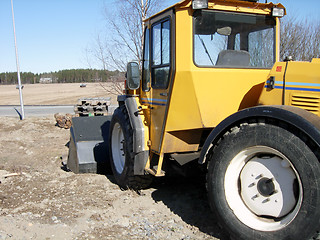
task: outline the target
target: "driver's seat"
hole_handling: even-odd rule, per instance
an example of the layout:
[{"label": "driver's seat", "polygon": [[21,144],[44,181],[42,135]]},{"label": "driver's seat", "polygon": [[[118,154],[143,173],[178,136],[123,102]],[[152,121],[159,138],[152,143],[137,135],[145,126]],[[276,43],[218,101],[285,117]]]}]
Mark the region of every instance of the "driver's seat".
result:
[{"label": "driver's seat", "polygon": [[240,50],[223,50],[219,53],[218,58],[216,64],[216,66],[221,66],[240,67],[248,67],[250,64],[250,55],[248,51]]}]

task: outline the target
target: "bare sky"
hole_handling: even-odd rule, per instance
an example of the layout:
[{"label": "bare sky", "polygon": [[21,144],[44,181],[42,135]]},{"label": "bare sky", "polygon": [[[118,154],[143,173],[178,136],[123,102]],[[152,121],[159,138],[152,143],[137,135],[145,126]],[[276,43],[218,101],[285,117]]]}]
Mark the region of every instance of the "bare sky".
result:
[{"label": "bare sky", "polygon": [[[106,24],[103,9],[105,5],[113,8],[116,0],[29,0],[13,0],[15,13],[16,29],[18,47],[21,71],[39,73],[75,68],[90,68],[86,58],[85,49],[91,45],[99,32],[106,30]],[[10,0],[0,0],[0,72],[12,72],[16,71],[13,31]],[[320,0],[282,0],[281,2],[286,6],[288,15],[302,18],[317,19],[320,11]],[[165,8],[173,4],[178,1],[170,0],[165,1]],[[100,68],[94,64],[90,67]]]}]

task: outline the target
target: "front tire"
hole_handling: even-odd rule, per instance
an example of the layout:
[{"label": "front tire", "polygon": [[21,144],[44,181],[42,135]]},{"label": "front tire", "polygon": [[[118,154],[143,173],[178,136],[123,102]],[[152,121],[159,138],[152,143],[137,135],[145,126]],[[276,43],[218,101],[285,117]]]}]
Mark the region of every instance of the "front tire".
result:
[{"label": "front tire", "polygon": [[129,188],[136,190],[147,188],[151,183],[153,179],[151,175],[134,175],[134,164],[133,141],[133,131],[130,122],[128,113],[124,105],[122,105],[115,110],[110,124],[109,143],[109,148],[111,164],[111,168],[114,176],[117,183],[121,188],[125,190]]},{"label": "front tire", "polygon": [[277,239],[309,239],[316,234],[320,227],[320,211],[318,207],[320,203],[320,168],[319,161],[311,144],[297,129],[290,128],[284,124],[264,123],[244,123],[234,127],[222,137],[212,152],[208,170],[208,193],[210,206],[218,215],[224,228],[228,230],[231,236],[237,239],[258,239],[262,240]]}]

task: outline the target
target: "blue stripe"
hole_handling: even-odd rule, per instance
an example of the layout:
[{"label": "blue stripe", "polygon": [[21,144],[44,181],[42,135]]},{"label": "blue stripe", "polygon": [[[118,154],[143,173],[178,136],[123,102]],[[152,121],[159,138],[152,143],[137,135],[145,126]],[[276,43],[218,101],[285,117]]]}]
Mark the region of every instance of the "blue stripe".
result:
[{"label": "blue stripe", "polygon": [[[286,85],[292,85],[301,86],[316,87],[320,87],[320,84],[315,83],[311,83],[295,82],[286,82]],[[275,81],[275,84],[279,84],[283,85],[283,81]]]},{"label": "blue stripe", "polygon": [[[307,91],[311,91],[320,92],[320,89],[304,88],[289,87],[285,87],[286,90],[294,90]],[[281,86],[274,86],[275,89],[283,89],[283,87]],[[265,88],[271,88],[267,85],[265,85]]]},{"label": "blue stripe", "polygon": [[142,101],[143,104],[150,104],[151,106],[151,103],[147,101]]},{"label": "blue stripe", "polygon": [[320,84],[312,83],[300,83],[290,82],[286,82],[286,85],[292,85],[303,86],[316,87],[320,87]]},{"label": "blue stripe", "polygon": [[[155,99],[141,98],[142,99],[142,103],[151,105],[166,106],[167,102],[167,100],[165,99]],[[157,103],[160,102],[162,103]],[[158,101],[156,102],[154,101]]]},{"label": "blue stripe", "polygon": [[302,88],[290,87],[286,87],[286,90],[296,90],[307,91],[311,91],[320,92],[320,89],[316,89],[306,88]]},{"label": "blue stripe", "polygon": [[[279,84],[283,85],[283,81],[275,81],[275,84]],[[269,80],[269,82],[270,82],[270,81]]]}]

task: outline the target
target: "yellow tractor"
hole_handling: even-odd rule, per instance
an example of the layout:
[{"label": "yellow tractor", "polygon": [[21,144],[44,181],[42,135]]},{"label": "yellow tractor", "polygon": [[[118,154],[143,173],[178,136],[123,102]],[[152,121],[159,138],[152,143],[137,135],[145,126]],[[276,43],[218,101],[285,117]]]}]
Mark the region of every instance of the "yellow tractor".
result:
[{"label": "yellow tractor", "polygon": [[170,166],[184,166],[197,161],[206,172],[209,204],[218,217],[221,224],[233,239],[319,239],[320,219],[320,59],[314,59],[310,62],[295,62],[287,58],[284,62],[280,62],[280,20],[287,12],[282,4],[262,3],[252,0],[184,0],[145,20],[142,72],[138,63],[132,62],[128,64],[125,95],[118,96],[119,107],[115,110],[110,122],[108,139],[111,167],[117,183],[124,189],[139,189],[148,187],[154,177],[164,176]]}]

